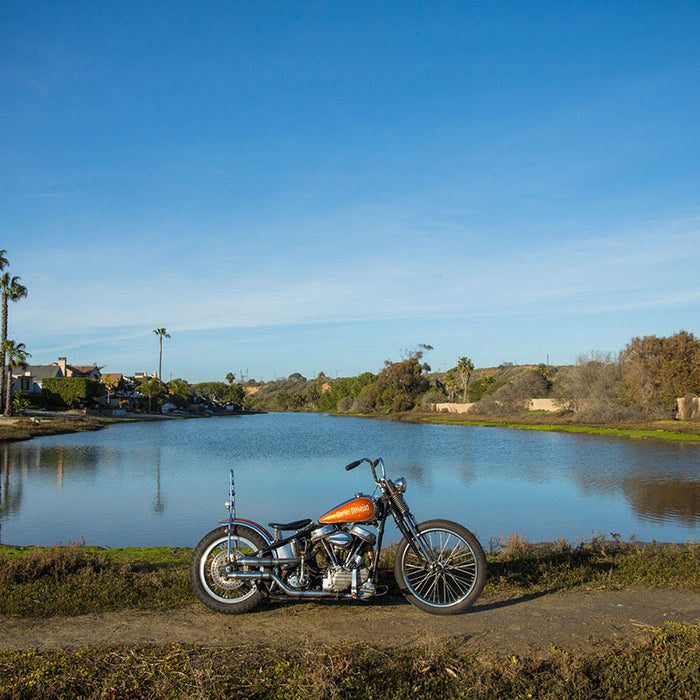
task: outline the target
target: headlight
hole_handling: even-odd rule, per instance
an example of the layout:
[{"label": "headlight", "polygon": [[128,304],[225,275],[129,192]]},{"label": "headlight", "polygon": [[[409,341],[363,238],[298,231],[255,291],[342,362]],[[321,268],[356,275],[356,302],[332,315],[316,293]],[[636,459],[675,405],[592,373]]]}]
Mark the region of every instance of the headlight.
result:
[{"label": "headlight", "polygon": [[397,479],[394,483],[398,491],[398,492],[403,493],[406,491],[406,484],[405,480],[402,476],[401,478]]}]

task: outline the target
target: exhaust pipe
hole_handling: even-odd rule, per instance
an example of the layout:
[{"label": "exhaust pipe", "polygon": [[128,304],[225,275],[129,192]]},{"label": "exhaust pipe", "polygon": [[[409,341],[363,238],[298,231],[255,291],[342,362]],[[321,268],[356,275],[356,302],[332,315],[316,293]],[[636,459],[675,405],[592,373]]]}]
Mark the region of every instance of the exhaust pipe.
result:
[{"label": "exhaust pipe", "polygon": [[243,557],[245,558],[236,559],[234,563],[238,566],[259,567],[265,567],[288,566],[300,564],[300,558],[284,558],[260,557]]}]

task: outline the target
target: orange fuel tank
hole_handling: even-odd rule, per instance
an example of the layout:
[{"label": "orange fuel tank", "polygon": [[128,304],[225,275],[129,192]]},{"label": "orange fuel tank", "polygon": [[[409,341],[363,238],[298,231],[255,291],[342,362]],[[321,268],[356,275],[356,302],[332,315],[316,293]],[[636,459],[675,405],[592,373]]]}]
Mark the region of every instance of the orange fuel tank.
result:
[{"label": "orange fuel tank", "polygon": [[321,517],[318,521],[323,524],[336,523],[360,523],[371,522],[375,517],[377,510],[376,502],[369,496],[357,496],[339,505]]}]

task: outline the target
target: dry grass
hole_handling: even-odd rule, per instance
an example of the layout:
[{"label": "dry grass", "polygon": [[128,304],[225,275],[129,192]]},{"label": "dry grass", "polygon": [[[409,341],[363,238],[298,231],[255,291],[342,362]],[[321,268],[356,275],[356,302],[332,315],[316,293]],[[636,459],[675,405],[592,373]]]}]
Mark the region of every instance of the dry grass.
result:
[{"label": "dry grass", "polygon": [[86,431],[94,431],[102,428],[104,424],[100,419],[81,417],[72,418],[59,418],[47,420],[35,421],[28,419],[19,419],[16,423],[0,425],[0,443],[26,440],[36,437]]},{"label": "dry grass", "polygon": [[455,699],[478,698],[565,698],[587,700],[594,698],[647,698],[680,700],[700,697],[700,626],[669,625],[662,629],[653,629],[633,643],[607,646],[594,653],[569,652],[553,649],[547,656],[501,657],[471,653],[458,645],[431,646],[380,651],[369,646],[304,646],[288,652],[257,647],[207,648],[175,645],[161,646],[110,647],[75,651],[0,652],[0,700],[15,698],[175,698],[321,700],[327,698],[390,700],[411,697]]}]

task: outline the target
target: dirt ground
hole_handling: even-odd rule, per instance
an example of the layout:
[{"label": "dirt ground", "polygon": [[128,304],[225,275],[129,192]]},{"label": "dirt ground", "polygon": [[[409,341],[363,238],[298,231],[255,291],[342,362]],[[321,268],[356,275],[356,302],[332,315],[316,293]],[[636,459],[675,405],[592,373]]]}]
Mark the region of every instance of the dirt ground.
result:
[{"label": "dirt ground", "polygon": [[672,623],[700,624],[700,593],[682,590],[630,588],[617,591],[601,590],[551,593],[507,599],[481,599],[465,614],[454,616],[435,616],[424,613],[404,602],[378,600],[371,603],[267,603],[246,615],[222,615],[211,612],[202,605],[168,611],[125,611],[43,619],[0,617],[0,650],[75,648],[113,644],[158,644],[173,643],[214,646],[261,645],[288,648],[314,644],[365,643],[380,649],[456,641],[469,649],[505,654],[547,653],[554,647],[569,650],[595,649],[601,642],[622,641],[650,633],[650,628]]}]

